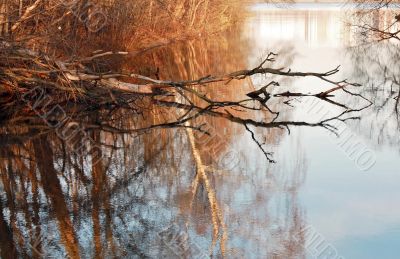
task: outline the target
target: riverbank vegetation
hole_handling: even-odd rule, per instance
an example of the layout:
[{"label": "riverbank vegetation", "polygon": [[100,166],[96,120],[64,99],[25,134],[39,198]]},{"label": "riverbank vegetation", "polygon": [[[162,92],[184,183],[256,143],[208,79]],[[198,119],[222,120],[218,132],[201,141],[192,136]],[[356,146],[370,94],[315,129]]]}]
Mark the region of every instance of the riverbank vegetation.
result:
[{"label": "riverbank vegetation", "polygon": [[205,35],[226,29],[240,19],[238,14],[241,6],[240,1],[236,0],[223,1],[219,0],[180,0],[176,1],[162,0],[121,1],[111,0],[94,1],[86,0],[53,1],[35,0],[5,0],[1,3],[2,15],[0,19],[2,35],[11,35],[14,40],[23,41],[47,54],[54,53],[68,55],[86,55],[88,50],[102,48],[122,48],[132,50],[153,46],[170,41]]},{"label": "riverbank vegetation", "polygon": [[[75,100],[83,93],[95,96],[99,86],[87,92],[84,86],[98,85],[103,74],[120,74],[111,78],[122,77],[121,74],[135,72],[147,76],[158,77],[160,68],[139,67],[130,60],[146,52],[175,42],[198,38],[204,38],[229,28],[241,19],[239,10],[243,4],[236,0],[225,1],[213,0],[168,1],[164,0],[136,1],[99,1],[77,0],[66,1],[20,0],[8,1],[3,0],[0,4],[0,54],[0,92],[2,105],[13,106],[25,92],[37,87],[50,91],[56,101]],[[111,87],[125,87],[123,81],[121,84],[113,82]],[[82,76],[83,72],[90,77]],[[72,77],[71,71],[76,71]]]}]

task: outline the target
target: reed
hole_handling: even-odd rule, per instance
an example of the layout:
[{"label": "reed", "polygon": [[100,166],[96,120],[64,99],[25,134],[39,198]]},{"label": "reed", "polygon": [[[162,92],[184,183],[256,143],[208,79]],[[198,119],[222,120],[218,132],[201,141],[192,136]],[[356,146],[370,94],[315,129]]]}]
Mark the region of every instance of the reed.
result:
[{"label": "reed", "polygon": [[0,35],[29,44],[32,48],[39,49],[47,54],[63,55],[67,57],[74,55],[82,55],[97,49],[139,49],[190,37],[206,37],[212,33],[224,30],[239,20],[240,7],[244,4],[237,0],[222,1],[218,0],[138,0],[134,1],[106,0],[97,1],[83,0],[53,1],[35,0],[1,0],[0,7],[1,12],[0,21]]}]

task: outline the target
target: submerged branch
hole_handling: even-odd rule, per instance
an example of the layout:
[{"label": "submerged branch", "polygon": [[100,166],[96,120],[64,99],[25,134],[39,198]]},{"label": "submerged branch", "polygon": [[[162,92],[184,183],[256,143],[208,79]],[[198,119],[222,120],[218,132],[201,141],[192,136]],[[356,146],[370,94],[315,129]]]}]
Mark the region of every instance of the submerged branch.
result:
[{"label": "submerged branch", "polygon": [[[12,85],[16,88],[27,88],[27,82],[45,85],[54,85],[54,82],[61,82],[66,86],[76,89],[78,83],[82,89],[83,86],[92,86],[120,91],[136,93],[149,94],[153,92],[154,88],[181,88],[187,91],[189,86],[202,86],[213,83],[220,82],[225,82],[229,83],[232,80],[241,80],[248,77],[259,74],[264,74],[279,75],[287,77],[314,77],[335,85],[339,88],[343,88],[348,85],[356,85],[343,81],[336,82],[328,78],[339,71],[339,67],[329,71],[321,73],[309,72],[293,72],[289,69],[280,68],[264,67],[265,63],[275,61],[271,56],[276,54],[270,53],[266,59],[254,69],[246,70],[241,70],[218,76],[209,75],[193,80],[176,81],[156,79],[138,74],[129,72],[116,72],[98,73],[88,68],[93,66],[98,58],[105,58],[113,54],[127,54],[120,51],[115,52],[111,51],[98,53],[91,57],[82,59],[79,63],[75,61],[71,63],[55,59],[28,49],[13,45],[7,42],[1,43],[2,51],[8,57],[14,57],[0,63],[2,74],[0,80]],[[56,87],[61,90],[66,88]],[[128,78],[131,81],[123,81]]]},{"label": "submerged branch", "polygon": [[[46,109],[49,103],[38,104],[38,96],[36,88],[45,90],[45,94],[63,96],[64,100],[68,101],[72,99],[75,103],[79,101],[90,102],[99,106],[104,105],[119,107],[131,107],[130,102],[133,98],[150,96],[150,102],[157,106],[171,108],[185,111],[183,116],[141,128],[120,128],[107,123],[81,123],[87,131],[100,130],[112,133],[131,134],[143,134],[153,129],[170,128],[182,128],[195,130],[204,134],[209,134],[199,126],[189,126],[188,122],[193,121],[200,116],[204,115],[221,118],[243,125],[247,131],[251,133],[252,139],[262,151],[269,162],[273,163],[272,153],[265,151],[262,144],[258,141],[250,127],[272,128],[287,129],[290,133],[290,127],[320,127],[335,133],[336,128],[329,123],[335,120],[345,121],[351,119],[357,119],[357,117],[343,118],[344,115],[358,110],[349,108],[345,105],[331,99],[334,92],[341,90],[351,95],[367,99],[346,89],[346,87],[359,85],[345,80],[335,81],[330,77],[339,72],[339,67],[326,72],[319,73],[313,72],[294,72],[289,69],[266,66],[267,62],[274,62],[277,55],[271,52],[259,65],[252,69],[235,71],[222,75],[210,75],[192,80],[175,81],[156,79],[135,73],[123,71],[97,72],[92,70],[101,59],[106,59],[114,55],[127,55],[126,51],[96,51],[92,56],[72,61],[63,61],[23,47],[3,41],[0,45],[1,50],[8,58],[0,61],[0,75],[1,91],[12,95],[21,96],[33,102],[36,109]],[[279,87],[280,83],[273,81],[260,89],[246,94],[250,98],[237,101],[228,100],[224,101],[215,100],[200,92],[199,87],[204,87],[213,83],[221,82],[227,84],[234,80],[242,80],[258,74],[278,75],[285,77],[313,77],[322,81],[330,83],[333,87],[317,94],[309,94],[286,91],[273,94],[267,91],[270,86]],[[346,109],[342,114],[317,122],[295,121],[278,121],[280,112],[272,111],[267,104],[272,98],[284,98],[295,97],[314,97]],[[269,121],[255,120],[234,115],[227,109],[240,109],[247,111],[267,111],[274,115]],[[170,101],[175,100],[178,95],[184,102]],[[59,104],[59,99],[53,98],[53,102]],[[10,104],[7,109],[12,109]]]}]

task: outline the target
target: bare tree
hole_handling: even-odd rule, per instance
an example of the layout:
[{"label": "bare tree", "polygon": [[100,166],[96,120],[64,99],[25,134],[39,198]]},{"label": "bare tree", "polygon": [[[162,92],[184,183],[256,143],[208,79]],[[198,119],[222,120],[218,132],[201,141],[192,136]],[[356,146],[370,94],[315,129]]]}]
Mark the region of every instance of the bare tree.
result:
[{"label": "bare tree", "polygon": [[356,32],[361,34],[364,41],[372,40],[375,41],[382,41],[394,39],[395,40],[400,40],[400,14],[396,7],[397,3],[390,1],[373,2],[360,0],[356,1],[357,5],[355,10],[350,8],[351,14],[349,24],[356,29]]}]

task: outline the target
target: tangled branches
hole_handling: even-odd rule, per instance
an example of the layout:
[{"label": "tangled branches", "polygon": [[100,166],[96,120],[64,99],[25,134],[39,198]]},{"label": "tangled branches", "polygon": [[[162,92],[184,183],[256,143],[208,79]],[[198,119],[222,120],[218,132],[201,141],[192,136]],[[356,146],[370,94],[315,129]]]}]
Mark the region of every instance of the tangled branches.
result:
[{"label": "tangled branches", "polygon": [[[279,128],[288,129],[293,126],[321,127],[334,132],[335,127],[328,123],[334,120],[340,120],[345,121],[344,115],[358,110],[349,108],[344,104],[332,100],[334,91],[342,90],[348,94],[366,99],[360,95],[351,92],[347,87],[358,87],[358,84],[350,83],[346,80],[334,81],[330,77],[339,71],[339,67],[326,72],[319,73],[313,72],[297,72],[287,68],[274,68],[273,63],[277,55],[271,52],[259,65],[252,69],[241,70],[220,75],[208,75],[197,79],[176,81],[153,78],[128,71],[95,71],[96,63],[114,56],[126,56],[129,52],[121,51],[98,51],[89,57],[66,60],[52,58],[46,55],[2,40],[1,44],[2,54],[0,65],[1,109],[8,112],[10,117],[15,116],[9,111],[17,111],[16,106],[26,107],[26,100],[37,103],[37,88],[51,96],[54,103],[85,103],[93,105],[111,105],[116,107],[126,104],[137,97],[148,98],[155,105],[174,109],[173,113],[179,110],[185,110],[184,114],[158,124],[143,128],[127,129],[120,129],[104,124],[89,127],[88,129],[100,129],[113,132],[138,133],[159,128],[182,127],[188,127],[203,133],[208,133],[200,126],[186,124],[203,115],[218,117],[244,125],[245,129],[250,132],[254,140],[261,149],[263,145],[256,140],[254,134],[248,126],[267,128]],[[244,80],[260,74],[265,75],[276,75],[284,77],[312,77],[331,84],[331,88],[319,93],[309,94],[288,91],[272,93],[266,91],[272,86],[279,90],[279,83],[274,81],[259,89],[248,93],[246,98],[238,101],[226,100],[215,100],[202,91],[208,86],[218,83],[219,87],[230,87],[229,82]],[[311,123],[303,121],[277,121],[280,113],[272,110],[269,106],[270,99],[285,99],[283,103],[289,105],[288,97],[304,97],[317,98],[345,109],[343,113],[316,123]],[[264,111],[273,115],[270,121],[258,121],[233,115],[231,111]],[[273,162],[270,153],[262,149],[269,162]],[[48,106],[49,102],[42,105]]]}]

